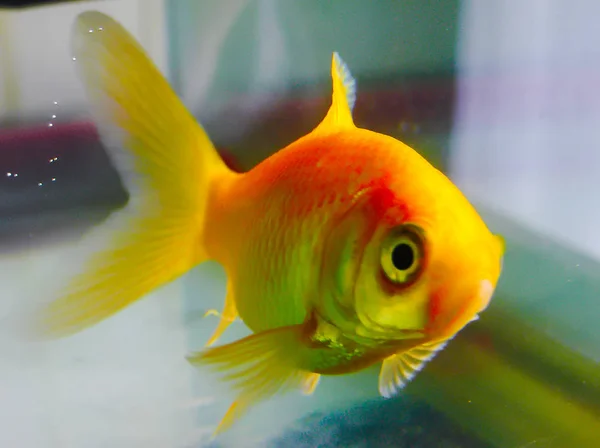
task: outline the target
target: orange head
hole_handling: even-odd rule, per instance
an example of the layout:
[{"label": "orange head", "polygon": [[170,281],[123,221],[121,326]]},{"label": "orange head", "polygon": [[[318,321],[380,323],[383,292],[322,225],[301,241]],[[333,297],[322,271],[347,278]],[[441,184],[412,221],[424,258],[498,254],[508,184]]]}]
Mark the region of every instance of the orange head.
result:
[{"label": "orange head", "polygon": [[501,238],[491,233],[467,199],[450,180],[409,147],[390,137],[369,131],[355,128],[335,137],[343,146],[345,152],[356,157],[366,181],[357,183],[350,189],[351,203],[334,219],[326,237],[321,279],[324,302],[321,306],[323,317],[335,325],[361,337],[388,340],[422,338],[433,340],[450,338],[487,307],[500,274],[504,247]]},{"label": "orange head", "polygon": [[316,143],[320,149],[321,165],[331,167],[330,177],[339,177],[340,172],[346,173],[342,178],[343,186],[335,186],[345,198],[326,227],[320,276],[317,311],[322,317],[349,335],[387,341],[413,339],[437,340],[450,338],[488,306],[500,274],[504,247],[501,237],[492,234],[468,200],[450,180],[411,148],[394,138],[355,127],[351,114],[355,99],[355,83],[347,67],[335,53],[332,63],[333,94],[331,107],[325,118],[306,139]]}]

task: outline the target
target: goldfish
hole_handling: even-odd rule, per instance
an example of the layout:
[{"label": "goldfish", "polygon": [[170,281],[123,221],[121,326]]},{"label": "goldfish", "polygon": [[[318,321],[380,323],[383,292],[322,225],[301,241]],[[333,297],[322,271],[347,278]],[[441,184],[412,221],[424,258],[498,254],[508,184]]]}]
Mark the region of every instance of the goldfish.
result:
[{"label": "goldfish", "polygon": [[[491,232],[468,199],[450,179],[409,146],[392,137],[355,126],[352,115],[356,98],[356,83],[347,65],[335,51],[331,62],[332,100],[327,114],[314,129],[246,172],[235,172],[228,168],[201,125],[194,119],[140,45],[121,24],[103,13],[88,10],[77,17],[72,30],[72,54],[100,137],[130,196],[122,221],[110,230],[111,240],[99,251],[95,251],[59,297],[44,307],[37,325],[41,334],[61,338],[93,326],[209,259],[221,263],[227,275],[226,295],[216,328],[205,346],[186,358],[196,368],[212,369],[238,393],[214,434],[227,430],[254,405],[275,395],[295,390],[310,395],[315,391],[322,375],[345,375],[381,362],[377,389],[384,398],[395,395],[462,329],[489,305],[501,272],[504,247],[502,237]],[[252,334],[225,345],[215,345],[232,321],[239,318]]]}]

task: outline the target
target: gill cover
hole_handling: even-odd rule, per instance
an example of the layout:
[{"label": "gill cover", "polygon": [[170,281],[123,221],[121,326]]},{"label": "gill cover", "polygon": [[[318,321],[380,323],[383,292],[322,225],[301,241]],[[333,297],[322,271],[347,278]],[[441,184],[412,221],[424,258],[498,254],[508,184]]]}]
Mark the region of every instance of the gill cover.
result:
[{"label": "gill cover", "polygon": [[387,254],[391,257],[391,251],[387,247],[390,241],[405,241],[397,229],[410,226],[389,226],[383,218],[387,211],[386,205],[391,199],[391,193],[386,187],[369,187],[357,193],[349,207],[332,222],[325,236],[319,280],[319,300],[314,305],[319,315],[346,333],[368,338],[411,339],[421,337],[428,321],[428,298],[426,282],[420,282],[418,277],[412,278],[410,287],[403,287],[390,281],[385,274],[387,266],[392,262],[381,258]]},{"label": "gill cover", "polygon": [[[430,319],[430,283],[428,279],[429,274],[426,259],[426,235],[418,226],[403,221],[401,216],[393,217],[388,213],[396,213],[393,209],[381,211],[378,224],[362,252],[361,266],[357,274],[353,288],[355,311],[359,320],[372,336],[387,338],[391,340],[410,339],[418,339],[423,338]],[[396,246],[410,248],[415,251],[411,256],[412,261],[405,265],[396,261]],[[387,213],[387,217],[382,216]]]},{"label": "gill cover", "polygon": [[325,243],[323,248],[319,282],[318,284],[319,298],[314,305],[320,315],[340,329],[353,333],[358,322],[355,311],[354,294],[354,286],[362,264],[364,250],[372,236],[377,222],[373,217],[375,213],[371,199],[371,191],[363,190],[356,195],[350,207],[337,218],[332,220],[325,237]]}]

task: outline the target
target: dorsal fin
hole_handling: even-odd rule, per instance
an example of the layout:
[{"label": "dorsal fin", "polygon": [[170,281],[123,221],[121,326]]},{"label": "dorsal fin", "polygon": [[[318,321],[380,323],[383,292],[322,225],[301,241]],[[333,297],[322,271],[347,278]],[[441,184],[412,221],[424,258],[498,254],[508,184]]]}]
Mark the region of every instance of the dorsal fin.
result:
[{"label": "dorsal fin", "polygon": [[327,114],[320,124],[314,129],[313,133],[330,132],[342,128],[354,127],[354,123],[352,117],[352,111],[355,103],[356,95],[356,83],[351,74],[349,69],[337,52],[333,52],[331,72],[333,86],[332,103],[330,108]]}]

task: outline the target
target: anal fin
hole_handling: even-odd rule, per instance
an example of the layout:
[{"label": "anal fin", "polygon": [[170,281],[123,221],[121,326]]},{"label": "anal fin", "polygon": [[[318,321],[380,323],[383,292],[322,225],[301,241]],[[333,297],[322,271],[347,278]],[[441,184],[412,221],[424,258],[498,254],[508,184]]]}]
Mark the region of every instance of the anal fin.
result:
[{"label": "anal fin", "polygon": [[443,349],[448,342],[448,340],[424,343],[407,351],[392,355],[384,359],[379,376],[379,391],[382,396],[388,398],[394,395],[402,388],[423,368],[425,364],[435,356],[439,351]]}]

